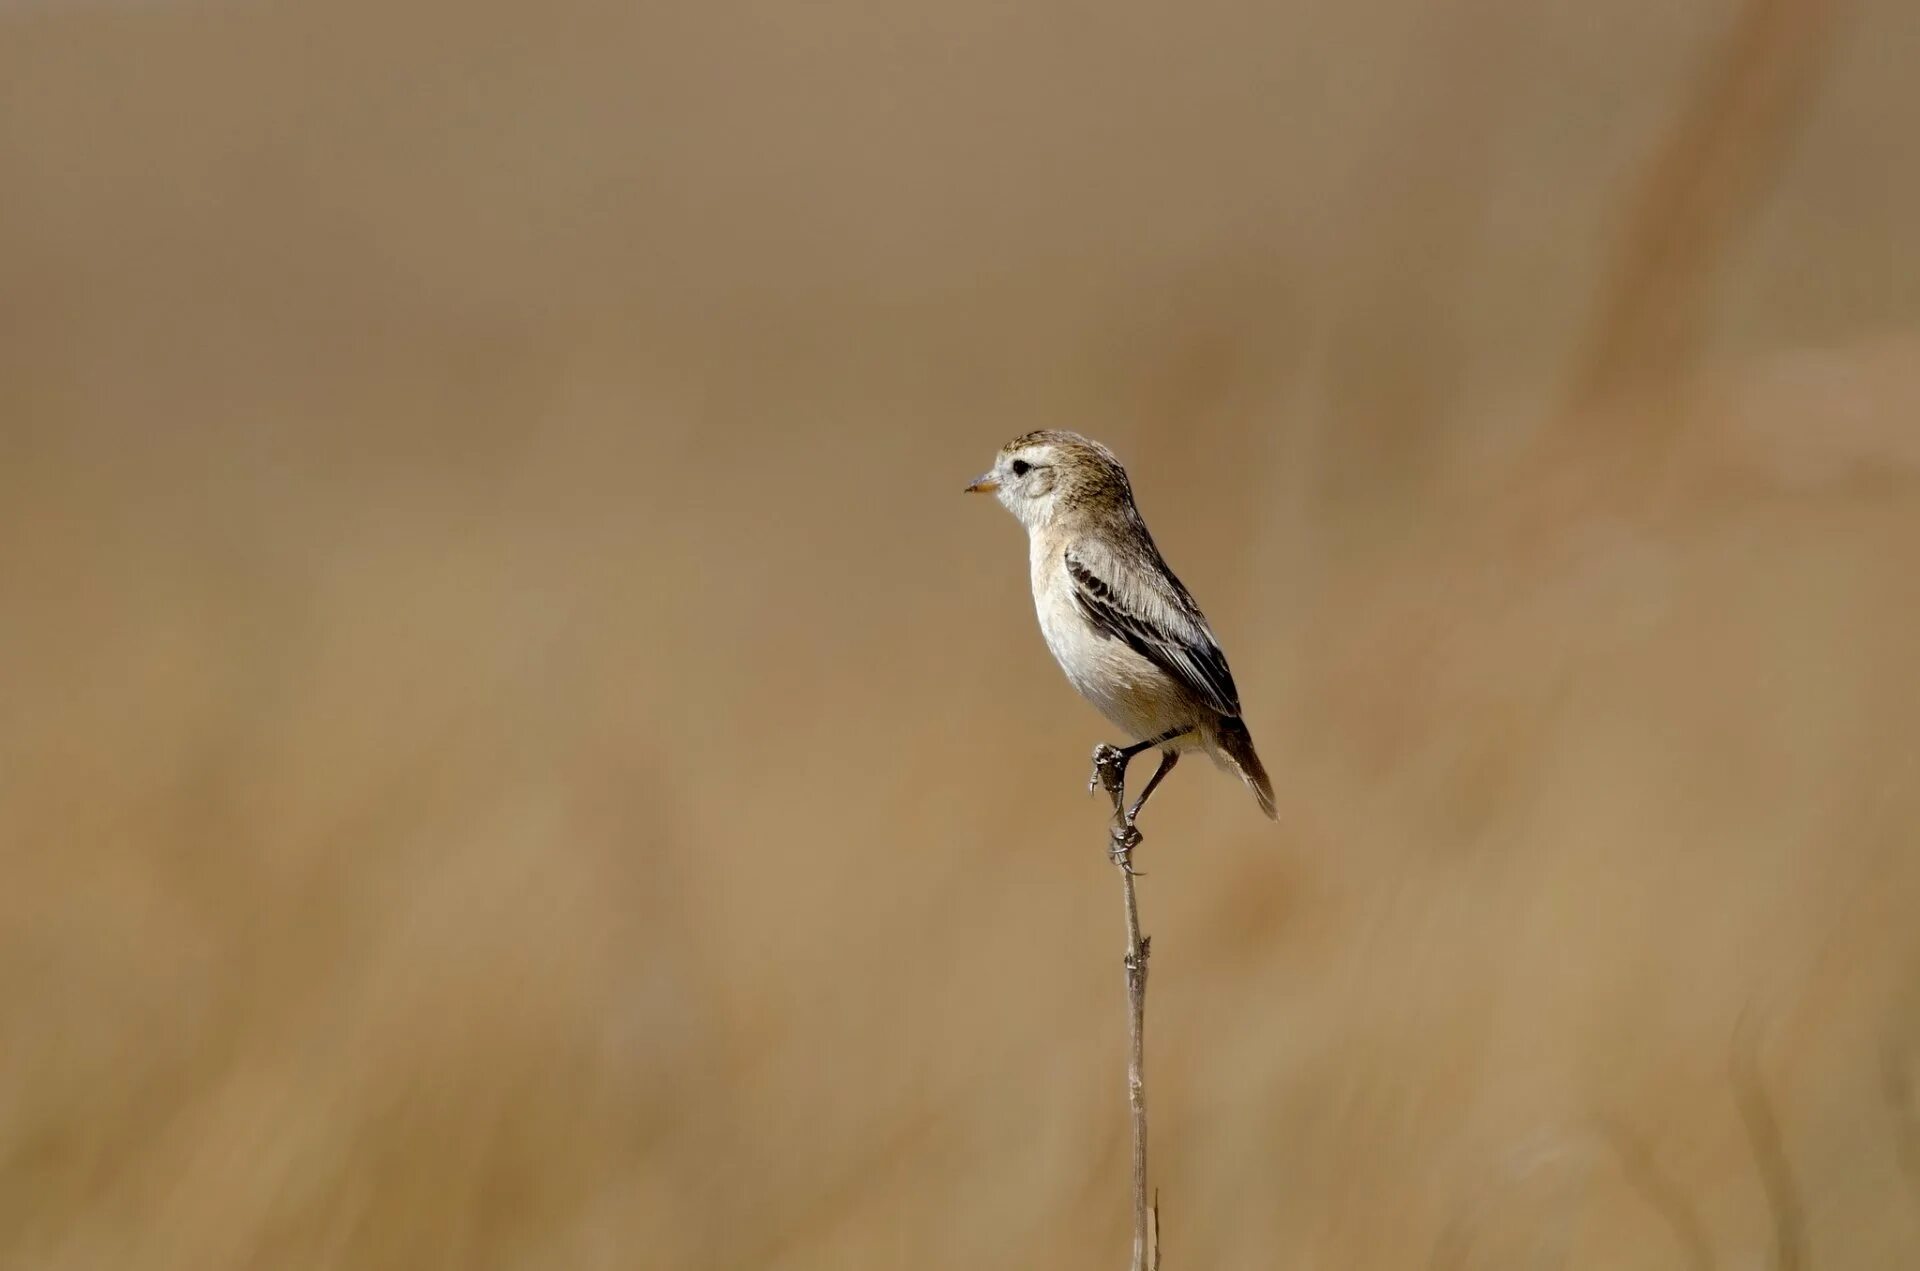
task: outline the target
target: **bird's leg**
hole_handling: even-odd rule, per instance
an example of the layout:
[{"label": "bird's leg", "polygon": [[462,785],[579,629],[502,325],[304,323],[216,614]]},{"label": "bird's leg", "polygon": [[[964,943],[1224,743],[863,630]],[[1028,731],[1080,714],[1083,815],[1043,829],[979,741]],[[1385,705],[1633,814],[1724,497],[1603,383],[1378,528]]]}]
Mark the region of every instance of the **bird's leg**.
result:
[{"label": "bird's leg", "polygon": [[1131,758],[1145,750],[1163,745],[1191,731],[1191,726],[1174,728],[1156,736],[1123,748],[1101,743],[1093,752],[1093,769],[1089,782],[1089,793],[1097,788],[1104,789],[1113,802],[1116,827],[1111,836],[1110,854],[1117,864],[1131,873],[1130,854],[1144,839],[1134,824],[1134,819],[1150,794],[1177,760],[1177,752],[1167,752],[1137,802],[1128,810],[1124,803],[1124,784],[1126,768]]},{"label": "bird's leg", "polygon": [[1102,742],[1093,751],[1093,770],[1089,782],[1089,793],[1096,788],[1103,789],[1111,801],[1113,808],[1113,827],[1110,834],[1110,857],[1126,874],[1133,874],[1130,862],[1131,851],[1141,840],[1139,833],[1126,818],[1124,812],[1124,778],[1130,752]]},{"label": "bird's leg", "polygon": [[1127,766],[1132,757],[1146,750],[1159,746],[1192,732],[1191,725],[1171,729],[1156,736],[1123,748],[1101,743],[1095,747],[1092,757],[1092,770],[1087,787],[1090,794],[1105,786],[1111,795],[1121,793]]},{"label": "bird's leg", "polygon": [[1167,750],[1162,752],[1162,756],[1159,764],[1139,796],[1127,810],[1126,821],[1130,825],[1134,822],[1150,796],[1156,788],[1174,767],[1179,758],[1179,750]]}]

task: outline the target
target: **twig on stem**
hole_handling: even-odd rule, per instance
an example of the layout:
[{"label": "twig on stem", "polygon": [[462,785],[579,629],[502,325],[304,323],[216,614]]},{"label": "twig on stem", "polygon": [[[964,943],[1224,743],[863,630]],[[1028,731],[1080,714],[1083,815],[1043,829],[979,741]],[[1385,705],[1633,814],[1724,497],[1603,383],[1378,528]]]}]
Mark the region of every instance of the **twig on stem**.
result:
[{"label": "twig on stem", "polygon": [[1126,936],[1125,970],[1129,1013],[1129,1050],[1128,1083],[1132,1134],[1134,1232],[1131,1271],[1157,1271],[1159,1265],[1157,1199],[1149,1199],[1147,1165],[1147,1117],[1144,1088],[1144,1018],[1150,939],[1141,934],[1131,853],[1143,839],[1128,817],[1124,800],[1126,757],[1116,748],[1104,744],[1096,748],[1093,759],[1095,780],[1112,801],[1109,853],[1121,877]]}]

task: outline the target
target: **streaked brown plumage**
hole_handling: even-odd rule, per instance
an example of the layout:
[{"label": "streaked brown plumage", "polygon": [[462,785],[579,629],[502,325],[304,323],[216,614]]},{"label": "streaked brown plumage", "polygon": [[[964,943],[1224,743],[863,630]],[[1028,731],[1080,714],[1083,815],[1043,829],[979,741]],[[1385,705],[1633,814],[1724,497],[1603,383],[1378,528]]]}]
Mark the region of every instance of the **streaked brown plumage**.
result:
[{"label": "streaked brown plumage", "polygon": [[1129,752],[1156,746],[1162,763],[1129,813],[1134,816],[1183,750],[1198,747],[1243,779],[1268,817],[1275,815],[1271,786],[1242,718],[1238,692],[1224,654],[1196,602],[1166,564],[1138,512],[1127,473],[1106,447],[1069,431],[1039,431],[1015,439],[1002,448],[994,466],[967,489],[995,493],[1029,532],[1031,581],[1043,636],[1071,683],[1136,743]]}]

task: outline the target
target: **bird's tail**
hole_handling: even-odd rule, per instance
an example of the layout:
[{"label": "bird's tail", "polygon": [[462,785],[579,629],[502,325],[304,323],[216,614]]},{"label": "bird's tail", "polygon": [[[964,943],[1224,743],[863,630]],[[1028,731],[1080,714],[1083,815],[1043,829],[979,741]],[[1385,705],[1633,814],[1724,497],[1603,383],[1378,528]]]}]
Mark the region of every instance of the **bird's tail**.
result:
[{"label": "bird's tail", "polygon": [[1268,776],[1255,750],[1252,738],[1243,721],[1237,717],[1224,717],[1219,721],[1216,732],[1218,752],[1237,773],[1256,797],[1261,809],[1268,818],[1277,820],[1273,790]]}]

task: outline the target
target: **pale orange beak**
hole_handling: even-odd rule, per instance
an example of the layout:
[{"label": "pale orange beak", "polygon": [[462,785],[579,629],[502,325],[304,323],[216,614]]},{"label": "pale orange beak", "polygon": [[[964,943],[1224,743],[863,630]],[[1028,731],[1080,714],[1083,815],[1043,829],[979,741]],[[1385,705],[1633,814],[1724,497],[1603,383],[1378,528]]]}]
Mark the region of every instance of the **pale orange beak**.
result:
[{"label": "pale orange beak", "polygon": [[998,482],[990,470],[975,479],[965,487],[965,492],[972,493],[992,493],[998,490]]}]

